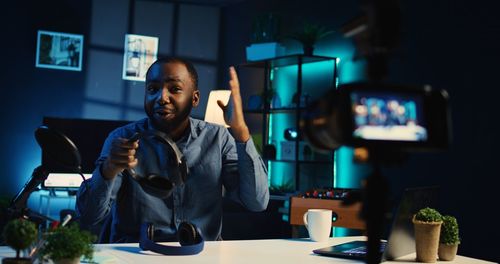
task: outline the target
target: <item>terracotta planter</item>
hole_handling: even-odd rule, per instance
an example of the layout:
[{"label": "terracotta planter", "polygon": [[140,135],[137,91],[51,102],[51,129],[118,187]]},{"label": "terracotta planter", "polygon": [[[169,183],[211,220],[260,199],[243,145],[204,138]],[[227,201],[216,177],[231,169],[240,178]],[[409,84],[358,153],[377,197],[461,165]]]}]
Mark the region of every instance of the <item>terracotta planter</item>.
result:
[{"label": "terracotta planter", "polygon": [[442,222],[424,222],[416,220],[413,217],[413,220],[415,235],[416,251],[417,261],[421,262],[432,263],[436,262],[438,254],[439,241],[440,233]]},{"label": "terracotta planter", "polygon": [[458,244],[449,245],[440,243],[438,252],[439,260],[446,261],[453,261],[457,253],[458,248]]},{"label": "terracotta planter", "polygon": [[2,264],[29,264],[31,263],[31,259],[29,258],[5,258],[3,259],[2,260]]}]

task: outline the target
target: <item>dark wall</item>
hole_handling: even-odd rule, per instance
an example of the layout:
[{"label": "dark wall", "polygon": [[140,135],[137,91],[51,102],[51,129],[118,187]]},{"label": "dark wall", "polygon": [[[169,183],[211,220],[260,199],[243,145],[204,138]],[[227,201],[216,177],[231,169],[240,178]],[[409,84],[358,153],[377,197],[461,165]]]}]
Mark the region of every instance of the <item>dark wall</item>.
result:
[{"label": "dark wall", "polygon": [[[497,228],[495,195],[498,173],[496,167],[499,145],[496,137],[500,132],[496,115],[498,82],[497,74],[500,40],[500,22],[493,1],[413,1],[400,1],[403,17],[403,37],[400,49],[395,53],[390,70],[390,81],[402,83],[430,84],[437,88],[446,88],[451,96],[454,140],[451,148],[447,152],[427,154],[415,154],[402,166],[385,170],[394,192],[408,186],[438,184],[442,187],[441,212],[457,216],[461,229],[462,244],[459,249],[459,254],[498,261],[496,237],[500,235]],[[32,133],[40,123],[43,116],[81,117],[86,71],[85,57],[82,72],[61,71],[35,68],[36,31],[40,29],[88,35],[91,13],[91,1],[8,1],[0,19],[4,27],[1,45],[2,52],[1,77],[2,104],[0,114],[1,133],[0,194],[13,194],[29,176],[33,168],[39,164],[40,155]],[[254,0],[223,7],[221,33],[224,37],[220,46],[222,50],[220,68],[245,62],[245,47],[249,44],[252,20],[255,15],[272,11],[282,16],[282,33],[290,33],[304,19],[314,20],[334,30],[361,11],[355,1],[281,0],[272,1]],[[318,55],[339,55],[333,47],[347,43],[337,32],[322,43]],[[283,41],[291,51],[300,51],[299,45],[291,40]]]},{"label": "dark wall", "polygon": [[34,68],[35,62],[37,30],[41,29],[80,34],[88,33],[90,1],[52,1],[48,2],[32,1],[9,1],[3,11],[1,20],[5,30],[2,39],[2,72],[1,79],[2,101],[0,118],[1,130],[0,143],[4,150],[0,154],[1,165],[0,172],[1,183],[0,188],[2,194],[12,194],[30,176],[31,172],[40,160],[40,153],[33,136],[35,128],[41,124],[43,116],[53,116],[80,117],[83,99],[85,66],[81,72]]},{"label": "dark wall", "polygon": [[[497,75],[500,40],[500,20],[493,2],[475,1],[400,1],[402,18],[402,42],[391,59],[389,82],[411,84],[430,84],[436,88],[447,89],[451,97],[453,129],[453,143],[449,150],[437,153],[424,153],[412,154],[404,164],[385,169],[384,173],[389,182],[393,193],[401,192],[406,186],[441,185],[440,209],[441,213],[455,215],[459,222],[462,241],[458,254],[497,261],[499,256],[496,250],[496,238],[499,234],[497,227],[495,194],[498,174],[496,160],[498,156],[499,142],[496,138],[500,131],[496,115],[499,83]],[[272,12],[282,15],[281,33],[291,33],[302,20],[316,21],[334,30],[361,11],[357,1],[277,1],[247,1],[224,9],[224,64],[231,64],[245,62],[245,48],[250,42],[252,19],[257,15]],[[335,50],[344,40],[337,34],[322,41],[318,55],[339,56],[343,62],[352,58]],[[284,41],[290,52],[301,52],[294,41]],[[360,177],[354,173],[352,177]]]}]

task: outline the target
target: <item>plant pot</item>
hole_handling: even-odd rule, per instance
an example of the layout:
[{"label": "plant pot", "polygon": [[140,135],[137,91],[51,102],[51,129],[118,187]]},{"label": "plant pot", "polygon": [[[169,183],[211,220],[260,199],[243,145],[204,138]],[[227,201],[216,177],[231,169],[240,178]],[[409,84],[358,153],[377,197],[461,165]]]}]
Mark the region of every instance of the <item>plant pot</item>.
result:
[{"label": "plant pot", "polygon": [[439,244],[440,231],[442,222],[424,222],[416,220],[414,216],[413,218],[414,229],[415,235],[416,251],[417,261],[421,262],[432,263],[436,262]]},{"label": "plant pot", "polygon": [[29,258],[5,258],[3,259],[2,260],[2,264],[29,264],[31,263],[31,259]]},{"label": "plant pot", "polygon": [[53,260],[54,264],[79,264],[80,262],[80,257],[75,257],[77,258],[68,258],[56,260]]},{"label": "plant pot", "polygon": [[451,244],[453,245],[444,244],[440,243],[439,246],[438,252],[439,260],[446,261],[453,261],[457,253],[458,248],[458,244]]},{"label": "plant pot", "polygon": [[314,46],[310,45],[312,46],[308,45],[304,45],[303,48],[303,52],[305,56],[313,56],[314,48]]}]

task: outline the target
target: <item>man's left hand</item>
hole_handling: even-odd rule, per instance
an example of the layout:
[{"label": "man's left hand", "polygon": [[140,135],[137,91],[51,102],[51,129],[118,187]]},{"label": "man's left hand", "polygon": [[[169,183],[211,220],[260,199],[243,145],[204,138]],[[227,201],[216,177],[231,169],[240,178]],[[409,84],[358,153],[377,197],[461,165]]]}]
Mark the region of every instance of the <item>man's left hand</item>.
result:
[{"label": "man's left hand", "polygon": [[[236,140],[240,142],[244,142],[248,141],[250,137],[250,133],[244,119],[242,101],[240,91],[240,87],[238,77],[235,69],[232,65],[229,69],[230,77],[229,85],[231,90],[231,97],[233,104],[232,115],[228,121],[226,117],[226,123],[231,126],[233,136]],[[223,110],[225,118],[228,111],[228,105],[224,105],[224,104],[221,100],[217,101],[219,107]]]}]

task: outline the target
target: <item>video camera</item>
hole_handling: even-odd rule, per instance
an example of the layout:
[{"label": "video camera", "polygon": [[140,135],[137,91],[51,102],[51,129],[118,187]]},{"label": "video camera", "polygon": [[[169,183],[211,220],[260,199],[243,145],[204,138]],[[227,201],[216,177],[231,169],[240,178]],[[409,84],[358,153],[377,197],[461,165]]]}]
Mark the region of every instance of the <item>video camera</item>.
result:
[{"label": "video camera", "polygon": [[409,151],[424,151],[446,149],[451,138],[450,133],[450,114],[448,93],[444,90],[436,90],[427,85],[423,86],[416,86],[375,83],[356,83],[343,85],[336,89],[331,89],[326,96],[310,105],[301,121],[301,128],[307,138],[315,148],[326,150],[332,150],[344,145],[355,147],[361,147]]}]

